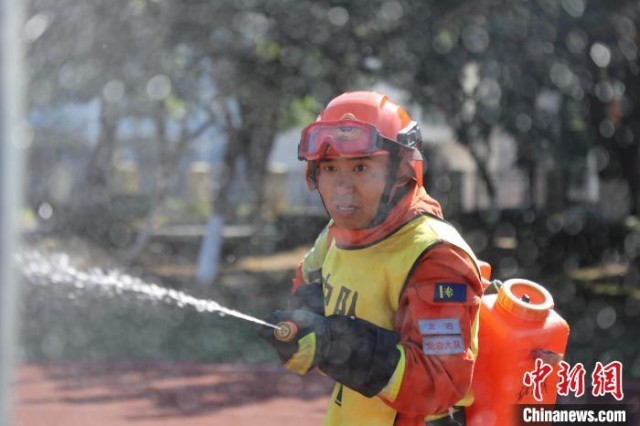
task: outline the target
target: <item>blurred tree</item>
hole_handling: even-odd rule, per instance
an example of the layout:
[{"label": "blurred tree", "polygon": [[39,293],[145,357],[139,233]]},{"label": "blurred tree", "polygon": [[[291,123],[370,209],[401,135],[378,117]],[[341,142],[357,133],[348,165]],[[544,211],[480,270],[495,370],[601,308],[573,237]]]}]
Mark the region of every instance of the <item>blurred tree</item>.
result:
[{"label": "blurred tree", "polygon": [[[408,90],[420,104],[431,106],[443,114],[455,130],[458,140],[467,147],[478,165],[490,196],[495,195],[494,184],[487,172],[488,136],[494,127],[500,126],[514,135],[519,148],[520,164],[531,173],[540,162],[552,162],[554,168],[565,173],[564,183],[572,176],[583,176],[587,155],[597,141],[605,145],[613,163],[606,169],[618,168],[633,194],[632,212],[637,213],[639,160],[637,130],[637,92],[629,89],[638,85],[638,5],[627,1],[588,3],[582,0],[547,0],[535,2],[517,2],[494,0],[446,3],[405,0],[384,3],[386,10],[394,10],[399,21],[391,31],[380,30],[375,52],[379,56],[383,74],[391,81]],[[371,27],[384,28],[381,21]]]},{"label": "blurred tree", "polygon": [[[225,156],[226,179],[234,178],[238,158],[243,158],[248,186],[248,197],[250,208],[249,221],[259,225],[264,197],[264,185],[268,156],[277,132],[286,121],[291,119],[290,115],[284,116],[285,111],[291,111],[305,103],[316,104],[307,98],[312,96],[324,102],[337,93],[356,86],[361,69],[361,52],[368,42],[358,33],[359,21],[353,19],[343,2],[271,1],[266,2],[185,0],[174,4],[173,16],[178,17],[172,27],[176,42],[188,45],[194,53],[212,59],[214,79],[221,95],[234,100],[237,110],[228,111],[226,129],[228,144]],[[199,281],[212,282],[217,272],[216,260],[221,238],[221,218],[233,216],[233,207],[230,202],[228,181],[223,181],[213,202],[214,212],[200,258],[201,271]],[[362,11],[371,11],[371,5],[362,2]],[[367,21],[361,15],[358,20]]]},{"label": "blurred tree", "polygon": [[155,217],[165,201],[180,162],[192,141],[201,136],[216,120],[212,107],[215,96],[208,64],[198,58],[194,59],[182,45],[167,45],[171,17],[165,11],[161,3],[132,0],[120,0],[116,3],[68,0],[59,1],[37,0],[32,3],[32,14],[25,26],[25,36],[30,43],[29,60],[31,75],[31,103],[33,108],[62,106],[68,103],[85,103],[98,100],[100,112],[98,137],[83,177],[79,181],[64,226],[86,234],[102,238],[109,235],[111,224],[106,210],[102,221],[84,217],[96,204],[107,210],[111,207],[108,185],[119,128],[124,118],[151,121],[158,150],[157,186],[144,226],[128,255],[131,262],[144,247],[152,230]]},{"label": "blurred tree", "polygon": [[[286,0],[259,2],[225,0],[213,3],[201,0],[188,0],[175,3],[173,33],[176,41],[189,46],[194,53],[209,58],[213,64],[213,74],[221,96],[232,97],[237,103],[239,124],[229,132],[230,138],[226,164],[232,170],[238,156],[246,159],[251,204],[257,212],[262,205],[263,183],[266,170],[266,161],[276,133],[291,116],[283,117],[284,112],[306,103],[317,104],[308,97],[326,101],[336,93],[352,87],[357,83],[361,65],[361,52],[366,43],[357,33],[358,23],[353,23],[345,2],[316,2]],[[221,193],[218,208],[224,210],[224,194]],[[367,4],[365,10],[371,10]]]},{"label": "blurred tree", "polygon": [[[319,1],[185,0],[181,1],[119,0],[107,4],[96,0],[34,0],[24,34],[31,44],[32,94],[33,106],[99,100],[101,107],[101,132],[83,183],[92,197],[106,181],[121,118],[140,117],[153,121],[161,160],[156,206],[160,206],[188,143],[218,121],[228,142],[225,154],[226,169],[219,180],[214,205],[218,215],[232,217],[237,214],[228,194],[240,158],[245,163],[250,211],[244,220],[259,225],[267,158],[277,130],[292,122],[290,111],[310,111],[339,92],[385,82],[408,91],[413,100],[445,118],[476,161],[490,198],[495,196],[495,183],[489,172],[490,133],[498,127],[516,136],[521,165],[532,177],[541,164],[550,163],[565,176],[560,183],[583,173],[588,152],[599,154],[601,173],[625,178],[630,191],[633,212],[638,211],[638,88],[637,5],[626,1],[588,3],[584,0],[542,0],[534,2],[513,2],[505,0],[453,1],[445,2],[414,0],[331,0]],[[147,240],[142,235],[133,253],[138,252]],[[146,229],[154,222],[151,214]]]},{"label": "blurred tree", "polygon": [[585,54],[587,58],[587,68],[592,79],[585,93],[585,106],[589,119],[587,123],[589,133],[596,142],[595,152],[599,170],[604,178],[624,179],[628,186],[628,193],[626,197],[632,214],[640,215],[640,59],[638,50],[640,18],[640,8],[631,2],[612,2],[592,5],[587,9],[579,30],[585,31],[591,44]]},{"label": "blurred tree", "polygon": [[[25,37],[29,45],[28,59],[30,76],[29,94],[32,108],[62,106],[68,103],[86,103],[98,99],[100,114],[98,140],[91,159],[86,168],[86,177],[83,181],[82,193],[93,187],[93,196],[105,197],[108,172],[114,147],[118,118],[117,101],[121,99],[125,90],[124,83],[118,76],[126,67],[126,57],[132,54],[122,46],[119,39],[132,37],[131,20],[121,19],[124,15],[121,8],[113,8],[98,2],[89,2],[36,0],[30,3],[31,15],[25,25]],[[103,95],[103,91],[114,94],[109,98]],[[111,86],[106,85],[113,80]]]}]

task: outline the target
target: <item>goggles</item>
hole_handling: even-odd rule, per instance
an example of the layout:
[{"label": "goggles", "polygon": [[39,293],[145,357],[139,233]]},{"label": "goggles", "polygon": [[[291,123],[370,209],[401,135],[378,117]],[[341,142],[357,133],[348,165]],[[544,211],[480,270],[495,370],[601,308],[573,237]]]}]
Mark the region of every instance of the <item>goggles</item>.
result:
[{"label": "goggles", "polygon": [[[383,137],[376,127],[370,124],[352,120],[342,120],[329,122],[315,122],[303,129],[298,148],[298,160],[314,161],[335,153],[342,157],[358,157],[371,155],[379,151],[388,151],[388,143],[404,145],[409,148],[416,148],[415,136],[420,137],[420,133],[415,122],[410,123],[407,127],[408,131],[398,134],[399,143]],[[387,149],[383,148],[387,144]]]}]

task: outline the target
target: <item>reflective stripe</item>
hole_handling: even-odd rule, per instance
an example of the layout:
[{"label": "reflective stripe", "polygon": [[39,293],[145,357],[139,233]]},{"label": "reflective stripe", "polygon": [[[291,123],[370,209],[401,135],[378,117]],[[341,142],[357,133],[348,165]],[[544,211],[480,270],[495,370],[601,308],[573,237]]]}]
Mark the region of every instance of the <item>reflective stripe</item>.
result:
[{"label": "reflective stripe", "polygon": [[466,426],[466,417],[465,408],[457,406],[458,407],[450,407],[450,413],[435,416],[431,416],[425,420],[425,426]]},{"label": "reflective stripe", "polygon": [[390,402],[394,402],[398,395],[403,379],[406,365],[405,350],[403,345],[399,344],[395,347],[397,347],[401,354],[397,365],[387,385],[382,390],[378,395]]},{"label": "reflective stripe", "polygon": [[310,333],[298,340],[298,350],[284,365],[285,368],[297,374],[302,375],[308,372],[314,359],[316,350],[316,333]]}]

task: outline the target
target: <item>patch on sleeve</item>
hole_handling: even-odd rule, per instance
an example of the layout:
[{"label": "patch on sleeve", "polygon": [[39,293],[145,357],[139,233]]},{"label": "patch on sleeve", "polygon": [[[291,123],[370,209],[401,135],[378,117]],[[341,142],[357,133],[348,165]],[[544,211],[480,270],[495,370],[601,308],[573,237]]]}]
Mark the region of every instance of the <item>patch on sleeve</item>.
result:
[{"label": "patch on sleeve", "polygon": [[427,355],[448,355],[464,353],[465,352],[464,343],[462,336],[457,335],[455,336],[424,336],[422,341],[423,353]]},{"label": "patch on sleeve", "polygon": [[418,319],[418,327],[421,335],[442,335],[461,334],[460,322],[458,318],[443,318],[439,319]]},{"label": "patch on sleeve", "polygon": [[438,283],[435,285],[434,300],[436,302],[465,302],[466,298],[467,284],[447,283]]}]

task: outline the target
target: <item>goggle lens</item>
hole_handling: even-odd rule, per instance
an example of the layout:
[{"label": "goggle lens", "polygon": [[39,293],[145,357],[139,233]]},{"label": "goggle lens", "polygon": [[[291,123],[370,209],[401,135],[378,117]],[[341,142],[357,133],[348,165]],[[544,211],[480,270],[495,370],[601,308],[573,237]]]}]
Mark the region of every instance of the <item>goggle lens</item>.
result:
[{"label": "goggle lens", "polygon": [[298,155],[300,159],[309,160],[314,160],[325,157],[331,149],[340,156],[356,156],[369,154],[377,150],[377,142],[379,135],[375,127],[362,123],[354,121],[341,121],[339,122],[321,122],[313,123],[303,130]]}]

